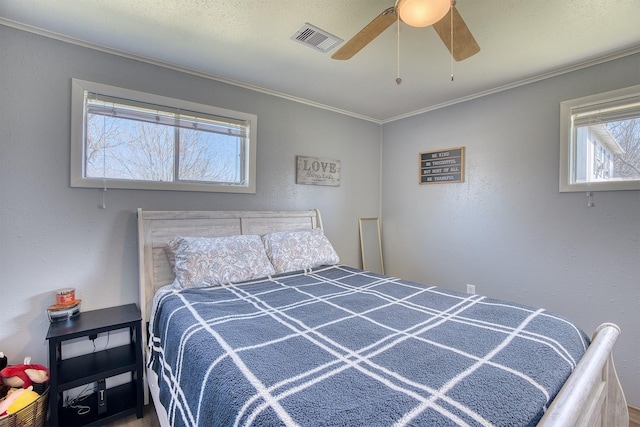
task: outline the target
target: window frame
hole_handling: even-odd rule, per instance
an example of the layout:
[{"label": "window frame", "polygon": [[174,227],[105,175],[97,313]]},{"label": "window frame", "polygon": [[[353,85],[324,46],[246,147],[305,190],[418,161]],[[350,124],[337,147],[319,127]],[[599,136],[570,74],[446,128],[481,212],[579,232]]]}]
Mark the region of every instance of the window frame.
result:
[{"label": "window frame", "polygon": [[[631,104],[637,102],[640,98],[640,84],[630,87],[560,102],[560,159],[559,192],[585,192],[631,190],[640,190],[640,179],[619,181],[591,182],[575,182],[574,178],[576,166],[575,162],[576,154],[576,144],[573,120],[574,110],[586,111],[590,109],[597,110],[603,105],[613,103],[617,105]],[[640,114],[640,107],[637,112]]]},{"label": "window frame", "polygon": [[[77,79],[73,78],[71,84],[71,136],[70,187],[151,190],[189,191],[206,192],[245,193],[255,194],[256,188],[257,119],[256,115],[143,92]],[[153,181],[110,179],[85,177],[85,92],[89,92],[133,101],[202,113],[214,116],[225,117],[235,121],[244,121],[248,123],[248,136],[245,140],[244,154],[244,182],[240,184],[228,184],[190,181]]]}]

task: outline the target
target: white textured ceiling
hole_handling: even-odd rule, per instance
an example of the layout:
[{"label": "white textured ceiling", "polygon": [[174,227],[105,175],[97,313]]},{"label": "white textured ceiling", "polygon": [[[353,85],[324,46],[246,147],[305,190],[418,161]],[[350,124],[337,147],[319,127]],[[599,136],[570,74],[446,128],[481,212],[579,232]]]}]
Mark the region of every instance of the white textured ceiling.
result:
[{"label": "white textured ceiling", "polygon": [[322,53],[288,39],[306,21],[347,41],[386,7],[393,6],[394,0],[22,0],[0,0],[0,24],[31,30],[55,37],[74,40],[169,64],[341,111],[378,122],[383,122],[595,62],[640,51],[640,0],[458,0],[456,6],[482,49],[478,54],[464,61],[453,63],[454,81],[450,80],[451,62],[448,52],[432,28],[413,28],[400,24],[400,75],[404,81],[399,87],[395,82],[397,71],[397,25],[393,25],[349,61],[331,60],[330,53]]}]

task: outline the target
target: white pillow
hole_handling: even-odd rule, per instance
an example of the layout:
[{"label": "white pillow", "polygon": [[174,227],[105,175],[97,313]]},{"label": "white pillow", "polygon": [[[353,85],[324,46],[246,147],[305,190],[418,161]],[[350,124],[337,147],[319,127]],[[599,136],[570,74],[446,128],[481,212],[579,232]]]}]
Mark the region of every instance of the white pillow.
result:
[{"label": "white pillow", "polygon": [[210,238],[206,237],[177,237],[168,243],[167,248],[173,253],[174,261],[173,267],[178,284],[182,288],[214,286],[240,282],[269,276],[275,273],[274,269],[266,255],[264,246],[259,235],[236,235],[234,236]]},{"label": "white pillow", "polygon": [[321,229],[316,229],[312,230],[308,230],[277,232],[271,233],[263,236],[264,245],[268,256],[275,269],[276,273],[282,273],[307,269],[324,265],[331,265],[339,263],[339,257]]}]

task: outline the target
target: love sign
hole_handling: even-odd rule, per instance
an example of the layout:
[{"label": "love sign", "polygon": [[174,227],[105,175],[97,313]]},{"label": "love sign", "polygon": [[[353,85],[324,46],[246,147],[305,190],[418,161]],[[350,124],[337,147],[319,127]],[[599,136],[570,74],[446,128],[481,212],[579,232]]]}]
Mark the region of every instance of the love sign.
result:
[{"label": "love sign", "polygon": [[304,156],[298,155],[297,158],[296,184],[302,184],[315,185],[340,186],[340,160]]}]

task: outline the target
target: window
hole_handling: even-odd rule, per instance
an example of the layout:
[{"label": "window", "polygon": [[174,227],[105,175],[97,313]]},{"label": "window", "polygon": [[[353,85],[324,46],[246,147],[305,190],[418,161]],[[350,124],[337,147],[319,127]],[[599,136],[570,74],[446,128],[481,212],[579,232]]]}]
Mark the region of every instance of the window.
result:
[{"label": "window", "polygon": [[72,79],[71,187],[79,187],[255,193],[256,116],[175,99],[80,80]]},{"label": "window", "polygon": [[561,104],[560,179],[560,192],[580,191],[635,190],[640,189],[640,85],[628,88],[563,102]]}]

